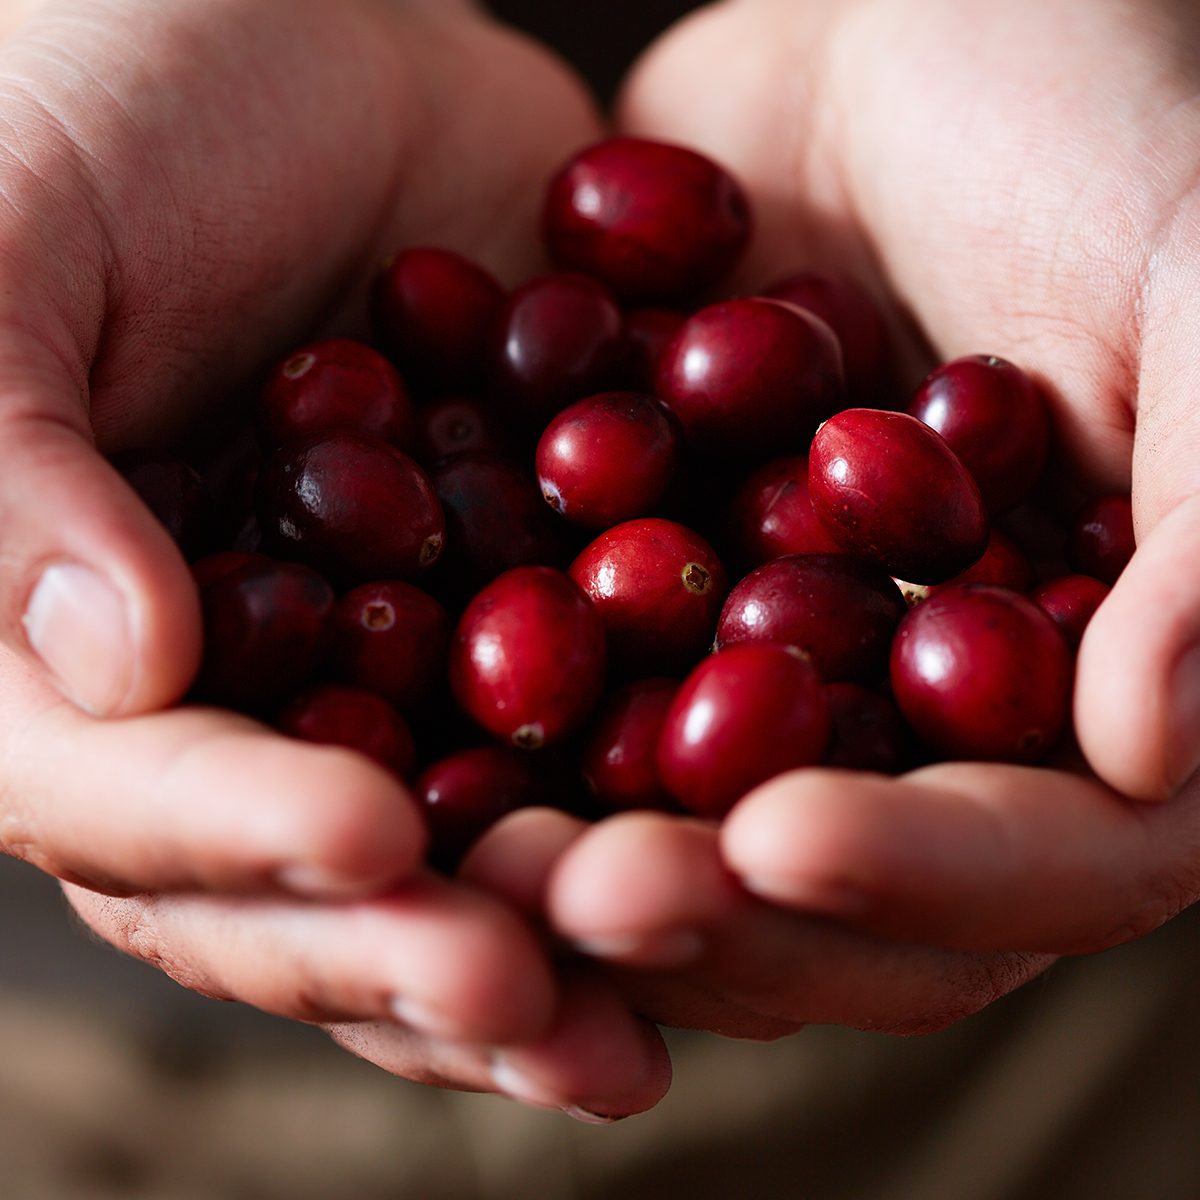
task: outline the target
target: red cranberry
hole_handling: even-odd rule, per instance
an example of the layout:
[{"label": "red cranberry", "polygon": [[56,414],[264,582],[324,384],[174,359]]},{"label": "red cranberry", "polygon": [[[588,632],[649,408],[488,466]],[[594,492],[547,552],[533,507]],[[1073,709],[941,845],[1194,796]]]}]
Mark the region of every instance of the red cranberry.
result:
[{"label": "red cranberry", "polygon": [[831,731],[830,715],[819,675],[800,653],[775,643],[734,645],[702,661],[682,684],[666,715],[657,753],[658,772],[666,788],[685,808],[702,816],[721,818],[741,796],[764,781],[790,769],[818,763],[824,755]]},{"label": "red cranberry", "polygon": [[439,559],[445,538],[445,521],[430,480],[412,459],[380,439],[365,434],[344,432],[326,435],[279,450],[264,465],[259,481],[259,514],[265,536],[288,557],[300,559],[339,578],[351,580],[421,576]]},{"label": "red cranberry", "polygon": [[603,686],[605,662],[604,630],[595,610],[571,580],[554,568],[518,567],[498,577],[471,601],[457,627],[451,650],[451,681],[456,699],[464,711],[488,731],[522,749],[536,749],[562,740],[588,719]]},{"label": "red cranberry", "polygon": [[747,479],[733,499],[731,511],[732,538],[743,561],[751,568],[783,555],[810,553],[841,553],[841,547],[829,532],[812,507],[808,486],[808,460],[805,455],[769,461]]},{"label": "red cranberry", "polygon": [[1072,648],[1077,650],[1089,621],[1109,593],[1110,586],[1088,575],[1066,575],[1048,581],[1032,592],[1031,599],[1053,619]]},{"label": "red cranberry", "polygon": [[825,692],[833,723],[833,735],[825,760],[827,765],[886,774],[897,774],[909,768],[912,760],[911,737],[895,704],[885,696],[854,683],[843,682],[827,685]]},{"label": "red cranberry", "polygon": [[637,391],[654,392],[657,373],[657,365],[662,353],[687,318],[676,310],[656,308],[642,308],[626,312],[624,319],[624,334],[625,352],[623,373],[627,386]]},{"label": "red cranberry", "polygon": [[903,595],[886,572],[870,561],[846,555],[811,554],[781,557],[757,568],[733,588],[721,612],[715,636],[718,648],[741,642],[774,642],[789,645],[805,653],[825,681],[877,682],[886,674],[888,653],[894,631],[907,610]]},{"label": "red cranberry", "polygon": [[776,453],[805,446],[818,422],[839,407],[842,397],[841,351],[830,328],[811,314],[781,302],[760,298],[743,298],[712,305],[690,316],[663,352],[659,362],[656,392],[680,419],[688,445],[719,458]]},{"label": "red cranberry", "polygon": [[618,664],[639,670],[683,670],[708,648],[727,587],[726,571],[710,545],[694,531],[669,520],[650,518],[622,523],[600,535],[583,550],[569,568],[570,575],[591,600],[607,632],[610,650]]},{"label": "red cranberry", "polygon": [[602,391],[618,373],[624,349],[621,314],[614,298],[600,282],[582,275],[552,274],[535,278],[513,292],[500,311],[489,342],[490,386],[495,398],[522,419],[540,426],[566,405],[586,395]]},{"label": "red cranberry", "polygon": [[616,691],[603,707],[588,738],[582,757],[582,772],[591,792],[602,808],[610,812],[634,809],[671,809],[675,807],[659,780],[656,762],[656,751],[666,713],[679,686],[676,680],[655,678],[638,681]]},{"label": "red cranberry", "polygon": [[977,562],[945,584],[927,585],[896,581],[909,603],[913,604],[943,588],[966,583],[987,583],[1022,592],[1028,591],[1033,581],[1033,571],[1030,562],[1012,540],[994,528],[990,533],[987,549]]},{"label": "red cranberry", "polygon": [[253,553],[236,550],[227,550],[208,555],[191,564],[191,573],[198,589],[203,589],[214,580],[251,562],[260,561],[268,561],[264,556]]},{"label": "red cranberry", "polygon": [[907,411],[940,433],[976,479],[989,513],[1002,513],[1016,506],[1029,494],[1044,469],[1049,443],[1049,422],[1043,397],[1030,378],[1015,365],[995,356],[974,355],[957,359],[939,367],[920,386]]},{"label": "red cranberry", "polygon": [[1084,505],[1076,515],[1068,533],[1067,559],[1074,570],[1113,585],[1134,554],[1135,546],[1131,501],[1128,495],[1114,494],[1097,498]]},{"label": "red cranberry", "polygon": [[842,274],[814,271],[799,271],[782,277],[763,292],[765,296],[783,300],[805,309],[823,320],[833,331],[842,347],[847,392],[853,403],[884,408],[883,397],[888,388],[891,364],[888,334],[880,311],[867,291],[851,277]]},{"label": "red cranberry", "polygon": [[413,407],[402,379],[389,361],[370,347],[350,339],[340,338],[310,344],[294,353],[276,367],[258,400],[258,423],[265,444],[275,446],[332,431],[352,430],[373,435],[404,449],[412,442],[415,428]]},{"label": "red cranberry", "polygon": [[750,207],[738,183],[712,160],[680,146],[623,136],[602,142],[577,154],[551,182],[545,202],[543,228],[550,255],[561,267],[583,271],[602,280],[624,297],[638,299],[671,298],[702,290],[720,281],[728,273],[748,243],[751,227]]},{"label": "red cranberry", "polygon": [[413,737],[403,717],[386,700],[374,693],[360,688],[336,685],[320,685],[307,690],[294,698],[277,718],[277,727],[287,735],[310,742],[345,747],[362,753],[402,778],[406,778],[415,767],[416,755]]},{"label": "red cranberry", "polygon": [[329,620],[334,604],[334,593],[324,578],[305,566],[259,558],[212,578],[201,591],[204,626],[204,655],[195,691],[198,698],[253,712],[271,705],[306,682],[317,667],[325,646]]},{"label": "red cranberry", "polygon": [[202,553],[213,540],[212,515],[213,505],[207,489],[199,474],[185,462],[168,455],[127,455],[115,462],[127,482],[187,556]]},{"label": "red cranberry", "polygon": [[424,407],[418,414],[417,457],[427,463],[434,463],[443,458],[462,453],[477,451],[504,453],[507,449],[506,441],[498,426],[494,414],[477,401],[466,397],[446,397]]},{"label": "red cranberry", "polygon": [[969,472],[940,435],[911,415],[876,410],[853,409],[839,413],[821,427],[812,443],[809,461],[809,490],[814,509],[844,550],[877,560],[892,576],[918,583],[945,582],[981,558],[988,540],[988,522],[979,490]]},{"label": "red cranberry", "polygon": [[480,382],[487,332],[505,296],[500,284],[484,269],[455,252],[439,248],[413,247],[396,254],[374,280],[371,292],[371,312],[377,336],[401,367],[426,389],[445,392],[469,387]]},{"label": "red cranberry", "polygon": [[942,590],[911,610],[899,627],[892,649],[891,678],[893,694],[907,721],[925,741],[942,753],[957,758],[1031,763],[1045,757],[1059,739],[1069,716],[1073,666],[1067,643],[1052,620],[1033,601],[1007,589],[981,584],[971,584]]},{"label": "red cranberry", "polygon": [[676,421],[654,397],[630,392],[610,392],[583,399],[558,414],[544,430],[536,451],[536,467],[542,496],[559,514],[577,524],[600,530],[653,511],[666,495],[678,464],[681,444]]},{"label": "red cranberry", "polygon": [[331,678],[376,692],[410,715],[416,714],[435,694],[444,674],[450,634],[450,621],[443,607],[431,596],[401,581],[378,581],[359,586],[340,598],[332,615],[327,670]]}]

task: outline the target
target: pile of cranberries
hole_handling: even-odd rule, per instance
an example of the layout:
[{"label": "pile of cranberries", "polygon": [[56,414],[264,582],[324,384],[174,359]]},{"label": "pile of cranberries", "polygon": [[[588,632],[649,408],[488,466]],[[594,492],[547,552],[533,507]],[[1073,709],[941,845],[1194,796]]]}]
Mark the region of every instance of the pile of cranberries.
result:
[{"label": "pile of cranberries", "polygon": [[780,772],[817,763],[892,773],[941,757],[1035,763],[1068,736],[1074,654],[1084,627],[1133,552],[1129,497],[1104,495],[1064,521],[1032,506],[1052,446],[1041,390],[1018,366],[986,354],[946,362],[905,398],[894,381],[886,327],[870,295],[850,278],[808,271],[786,275],[752,296],[718,297],[751,234],[751,212],[739,184],[712,161],[681,147],[622,137],[583,150],[549,184],[541,228],[556,269],[507,292],[483,268],[443,248],[406,248],[385,265],[372,287],[375,345],[337,338],[303,346],[276,366],[258,394],[253,428],[202,469],[147,454],[123,464],[127,476],[191,557],[205,617],[205,659],[190,698],[250,713],[297,737],[355,748],[410,782],[430,819],[435,861],[450,863],[492,822],[518,806],[551,802],[591,816],[635,807],[721,817],[748,790]]}]

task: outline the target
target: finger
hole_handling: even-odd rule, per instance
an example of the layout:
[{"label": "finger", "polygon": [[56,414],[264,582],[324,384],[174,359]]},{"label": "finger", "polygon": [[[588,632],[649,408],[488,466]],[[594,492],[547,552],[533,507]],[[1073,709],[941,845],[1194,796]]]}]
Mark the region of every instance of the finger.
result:
[{"label": "finger", "polygon": [[938,764],[895,780],[850,772],[808,771],[781,776],[746,796],[730,814],[720,836],[723,860],[750,891],[779,905],[838,918],[872,934],[969,950],[1021,950],[1046,953],[1088,953],[1142,935],[1174,915],[1200,892],[1200,793],[1180,797],[1169,809],[1133,805],[1093,778],[1044,769],[986,764]]},{"label": "finger", "polygon": [[534,1039],[544,1034],[553,1017],[557,991],[548,962],[526,925],[496,901],[430,874],[407,883],[382,899],[336,906],[293,901],[187,895],[147,895],[115,900],[67,884],[67,897],[84,921],[113,946],[160,968],[182,985],[210,996],[239,1000],[276,1014],[305,1021],[398,1020],[434,1037],[493,1043]]}]

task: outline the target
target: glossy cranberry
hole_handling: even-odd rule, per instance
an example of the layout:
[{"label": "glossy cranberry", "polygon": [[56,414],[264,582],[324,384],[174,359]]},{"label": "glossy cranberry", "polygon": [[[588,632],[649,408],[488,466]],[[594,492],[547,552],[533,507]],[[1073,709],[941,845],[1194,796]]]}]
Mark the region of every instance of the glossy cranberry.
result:
[{"label": "glossy cranberry", "polygon": [[557,513],[576,524],[600,530],[653,512],[667,493],[678,466],[681,447],[677,421],[653,396],[629,392],[609,392],[583,399],[559,413],[544,430],[536,450],[536,468],[542,496]]},{"label": "glossy cranberry", "polygon": [[712,305],[694,314],[685,322],[659,358],[656,392],[681,421],[687,443],[701,452],[718,457],[776,454],[805,447],[819,421],[837,409],[843,396],[841,351],[829,326],[807,312],[781,302],[760,298],[743,298]]},{"label": "glossy cranberry", "polygon": [[717,648],[743,642],[773,642],[791,646],[804,653],[826,682],[847,681],[874,683],[885,677],[892,634],[907,610],[903,595],[888,574],[868,560],[838,553],[785,556],[758,567],[732,589],[720,614],[716,634]]},{"label": "glossy cranberry", "polygon": [[675,807],[659,780],[656,762],[656,753],[665,716],[679,685],[676,680],[655,678],[637,681],[613,693],[599,713],[582,753],[582,773],[593,796],[603,809],[610,812],[638,809],[668,810]]},{"label": "glossy cranberry", "polygon": [[943,588],[965,583],[986,583],[1009,588],[1016,591],[1025,592],[1033,585],[1033,571],[1030,562],[1012,540],[994,528],[990,533],[987,548],[981,558],[969,568],[944,584],[923,585],[897,580],[898,585],[911,605]]},{"label": "glossy cranberry", "polygon": [[595,610],[571,580],[561,572],[547,567],[518,567],[498,577],[471,601],[458,625],[451,648],[451,685],[460,707],[490,733],[522,749],[535,749],[558,742],[581,726],[596,704],[603,684],[605,665],[604,629]]},{"label": "glossy cranberry", "polygon": [[708,649],[727,588],[726,571],[710,545],[694,531],[674,522],[655,517],[622,523],[601,534],[583,550],[569,568],[569,574],[590,599],[605,626],[613,659],[624,668],[670,672],[685,669]]},{"label": "glossy cranberry", "polygon": [[496,401],[523,421],[541,425],[567,404],[607,387],[620,369],[624,348],[621,313],[611,293],[598,281],[576,274],[550,274],[534,278],[513,292],[498,314],[490,339],[488,355],[490,388]]},{"label": "glossy cranberry", "polygon": [[874,559],[894,576],[915,583],[942,583],[963,571],[982,556],[988,541],[988,522],[979,490],[969,472],[940,435],[911,415],[868,409],[850,409],[837,414],[821,427],[812,443],[809,460],[809,489],[813,506],[832,535],[846,551]]},{"label": "glossy cranberry", "polygon": [[418,426],[415,455],[425,463],[432,464],[446,457],[462,453],[478,451],[505,453],[508,446],[493,413],[478,401],[467,397],[447,397],[423,407],[418,414]]},{"label": "glossy cranberry", "polygon": [[204,655],[195,690],[197,698],[249,711],[261,710],[306,683],[318,665],[324,649],[334,601],[333,589],[319,574],[302,565],[257,558],[211,579],[201,591],[204,626]]},{"label": "glossy cranberry", "polygon": [[827,685],[825,692],[832,719],[833,733],[825,759],[827,765],[886,774],[897,774],[911,767],[913,755],[910,734],[895,704],[885,696],[855,683],[843,682]]},{"label": "glossy cranberry", "polygon": [[784,555],[811,553],[841,553],[841,547],[829,532],[812,507],[808,486],[808,460],[806,456],[795,456],[770,461],[750,476],[734,497],[731,508],[731,535],[741,560],[751,568]]},{"label": "glossy cranberry", "polygon": [[265,463],[259,479],[259,518],[269,544],[287,557],[300,559],[340,579],[416,578],[424,574],[439,559],[445,539],[445,520],[430,480],[412,459],[382,440],[365,434],[343,432],[326,435],[276,451]]},{"label": "glossy cranberry", "polygon": [[807,270],[792,273],[778,280],[764,291],[763,295],[792,303],[816,315],[832,329],[842,348],[847,393],[852,403],[874,407],[888,407],[884,402],[889,387],[891,363],[889,339],[881,313],[871,295],[852,278],[844,274]]},{"label": "glossy cranberry", "polygon": [[371,314],[378,339],[405,372],[427,390],[447,392],[470,387],[480,382],[487,333],[505,295],[499,283],[483,268],[451,250],[415,246],[397,253],[376,277],[371,290]]},{"label": "glossy cranberry", "polygon": [[473,592],[506,570],[521,565],[562,565],[568,556],[557,521],[544,502],[531,474],[507,459],[483,451],[454,456],[433,467],[432,481],[446,517],[448,545],[437,579],[455,595]]},{"label": "glossy cranberry", "polygon": [[330,624],[330,640],[326,670],[331,678],[376,692],[410,715],[415,715],[435,695],[445,670],[451,627],[446,611],[435,599],[414,586],[398,581],[376,581],[355,588],[338,599]]},{"label": "glossy cranberry", "polygon": [[702,661],[682,684],[666,715],[657,752],[658,771],[667,790],[687,809],[702,816],[721,818],[744,793],[784,771],[820,762],[825,752],[831,732],[830,714],[819,675],[800,653],[774,643],[734,645]]},{"label": "glossy cranberry", "polygon": [[276,723],[279,729],[289,736],[315,743],[340,746],[358,751],[404,779],[411,774],[416,762],[416,751],[412,735],[402,715],[384,699],[375,693],[360,688],[330,684],[313,687],[296,696],[281,712]]},{"label": "glossy cranberry", "polygon": [[939,367],[924,381],[906,410],[942,435],[975,478],[990,513],[1010,511],[1027,496],[1043,472],[1049,445],[1049,425],[1045,402],[1038,388],[1021,369],[996,356],[975,355],[956,359]]},{"label": "glossy cranberry", "polygon": [[398,447],[407,448],[413,440],[415,428],[414,409],[403,381],[391,363],[371,347],[351,339],[339,338],[310,344],[295,352],[276,367],[259,398],[257,413],[260,433],[266,446],[272,447],[333,431],[352,430],[377,436]]},{"label": "glossy cranberry", "polygon": [[626,312],[624,318],[624,364],[622,373],[627,386],[636,391],[653,392],[656,385],[657,365],[662,353],[687,318],[676,310],[657,308],[641,308]]},{"label": "glossy cranberry", "polygon": [[1089,621],[1110,591],[1110,586],[1088,575],[1066,575],[1048,581],[1031,592],[1031,599],[1048,614],[1057,625],[1072,648],[1077,650]]},{"label": "glossy cranberry", "polygon": [[452,753],[429,766],[415,783],[414,791],[430,825],[433,856],[438,859],[456,861],[482,833],[510,812],[534,802],[538,788],[529,757],[501,747],[489,746],[468,749]]},{"label": "glossy cranberry", "polygon": [[623,136],[587,148],[569,162],[549,185],[543,215],[543,228],[550,255],[561,267],[583,271],[604,281],[623,297],[642,300],[687,295],[718,283],[732,268],[747,244],[752,226],[748,200],[733,177],[711,160],[685,147]]},{"label": "glossy cranberry", "polygon": [[1068,561],[1074,570],[1113,585],[1134,554],[1135,546],[1131,501],[1128,495],[1114,494],[1099,497],[1085,504],[1075,516],[1068,533],[1067,550]]},{"label": "glossy cranberry", "polygon": [[187,463],[171,456],[145,454],[124,456],[115,462],[126,481],[188,557],[203,552],[213,541],[213,501],[199,473]]},{"label": "glossy cranberry", "polygon": [[1045,757],[1057,742],[1068,720],[1073,668],[1068,644],[1051,619],[1031,600],[1008,589],[975,583],[942,590],[911,610],[899,628],[892,648],[891,681],[894,697],[905,718],[922,739],[942,754],[956,758],[1032,763]]}]

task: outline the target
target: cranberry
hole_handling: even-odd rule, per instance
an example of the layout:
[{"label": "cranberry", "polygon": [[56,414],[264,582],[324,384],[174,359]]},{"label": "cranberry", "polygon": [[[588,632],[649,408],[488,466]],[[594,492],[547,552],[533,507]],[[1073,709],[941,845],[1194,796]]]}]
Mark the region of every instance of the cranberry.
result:
[{"label": "cranberry", "polygon": [[1068,533],[1067,559],[1074,570],[1113,585],[1134,554],[1135,546],[1131,501],[1129,495],[1115,494],[1099,497],[1085,504],[1075,516]]},{"label": "cranberry", "polygon": [[885,696],[854,683],[842,682],[827,685],[825,692],[833,723],[833,735],[825,760],[827,765],[886,774],[898,774],[911,766],[912,754],[911,737],[895,704]]},{"label": "cranberry", "polygon": [[806,553],[841,553],[841,547],[829,532],[812,507],[808,485],[808,460],[806,456],[795,456],[770,461],[750,476],[734,497],[731,508],[732,539],[743,561],[751,568],[783,555]]},{"label": "cranberry", "polygon": [[717,457],[764,455],[805,446],[818,422],[837,409],[843,396],[841,352],[832,330],[815,316],[785,303],[761,298],[743,298],[716,304],[700,310],[688,319],[660,356],[656,391],[680,420],[689,446]]},{"label": "cranberry", "polygon": [[258,400],[258,425],[265,445],[275,446],[331,431],[354,430],[376,436],[404,449],[414,440],[414,412],[406,387],[390,361],[368,346],[350,339],[340,338],[310,344],[295,352],[275,368]]},{"label": "cranberry", "polygon": [[340,746],[358,751],[404,779],[415,767],[416,755],[413,737],[403,717],[386,700],[374,693],[360,688],[337,685],[321,685],[309,689],[295,697],[280,714],[276,722],[279,729],[289,736],[315,743]]},{"label": "cranberry", "polygon": [[202,589],[216,579],[251,562],[268,560],[264,556],[237,550],[227,550],[218,552],[202,557],[191,564],[191,573],[198,589]]},{"label": "cranberry", "polygon": [[451,649],[451,682],[456,699],[465,712],[489,732],[523,749],[536,749],[562,740],[586,721],[599,696],[604,677],[605,657],[604,630],[595,610],[567,576],[549,567],[516,567],[497,578],[471,601],[458,625]]},{"label": "cranberry", "polygon": [[304,684],[316,669],[325,646],[329,620],[334,604],[334,593],[324,578],[305,566],[257,558],[211,579],[201,591],[204,626],[204,655],[195,690],[198,698],[249,711],[260,711]]},{"label": "cranberry", "polygon": [[885,676],[891,637],[907,609],[903,595],[886,572],[872,562],[846,555],[813,554],[781,557],[758,567],[732,589],[720,614],[715,640],[718,647],[749,641],[787,644],[805,653],[826,682],[844,681],[875,682]]},{"label": "cranberry", "polygon": [[1087,625],[1110,591],[1109,586],[1097,579],[1084,575],[1066,575],[1048,581],[1032,592],[1031,599],[1053,619],[1073,649],[1078,648]]},{"label": "cranberry", "polygon": [[335,576],[350,580],[421,576],[439,559],[445,537],[445,521],[430,480],[412,459],[386,442],[366,434],[344,432],[328,434],[279,450],[265,463],[259,481],[259,515],[266,538],[289,557],[300,559]]},{"label": "cranberry", "polygon": [[584,399],[557,414],[543,433],[536,450],[536,467],[542,496],[559,514],[577,524],[600,530],[653,511],[667,493],[678,465],[680,442],[677,422],[654,397],[630,392],[608,392]]},{"label": "cranberry", "polygon": [[653,392],[657,373],[657,365],[663,351],[685,321],[685,316],[678,311],[658,308],[642,308],[626,312],[624,319],[624,339],[625,349],[623,375],[628,386],[637,391]]},{"label": "cranberry", "polygon": [[974,564],[945,584],[927,585],[896,581],[909,603],[914,603],[943,588],[965,583],[984,583],[1007,587],[1020,592],[1028,591],[1033,581],[1033,570],[1029,561],[1012,540],[994,528],[990,533],[987,547],[982,557]]},{"label": "cranberry", "polygon": [[490,388],[497,400],[525,421],[541,425],[564,406],[584,396],[605,389],[618,372],[624,351],[621,313],[611,293],[598,281],[575,274],[550,274],[534,278],[512,293],[499,313],[489,342]]},{"label": "cranberry", "polygon": [[993,356],[974,355],[957,359],[939,367],[922,384],[906,411],[941,433],[977,481],[989,513],[1000,513],[1012,509],[1027,496],[1043,472],[1049,446],[1049,424],[1045,403],[1039,390],[1024,372],[1006,360]]},{"label": "cranberry", "polygon": [[396,254],[376,277],[371,290],[371,313],[378,338],[403,369],[426,389],[445,392],[469,387],[480,382],[487,332],[505,296],[500,284],[484,269],[455,252],[439,248],[413,247]]},{"label": "cranberry", "polygon": [[852,278],[843,274],[814,271],[798,271],[779,279],[763,292],[765,296],[786,301],[813,313],[832,329],[842,347],[847,392],[853,403],[884,408],[883,397],[889,386],[891,365],[889,339],[881,313],[868,292]]},{"label": "cranberry", "polygon": [[601,534],[581,552],[568,570],[572,578],[590,598],[603,623],[614,659],[622,666],[635,669],[672,671],[684,669],[708,648],[727,587],[726,572],[711,546],[694,531],[666,519],[650,518],[624,522]]},{"label": "cranberry", "polygon": [[853,409],[839,413],[821,427],[812,443],[809,461],[809,490],[814,509],[844,550],[875,559],[896,577],[918,583],[945,582],[981,558],[988,540],[988,521],[979,491],[969,472],[942,437],[911,415],[876,410]]},{"label": "cranberry", "polygon": [[751,219],[748,202],[738,183],[713,161],[685,147],[623,136],[588,147],[569,161],[549,186],[543,214],[543,230],[552,259],[562,267],[583,271],[603,280],[624,298],[644,299],[677,297],[701,290],[719,282],[738,260],[750,237]]},{"label": "cranberry", "polygon": [[676,680],[653,678],[638,681],[616,691],[607,701],[593,726],[582,755],[582,773],[592,794],[602,808],[609,812],[636,809],[668,810],[675,807],[659,780],[656,763],[656,751],[666,713],[679,686]]},{"label": "cranberry", "polygon": [[704,817],[722,817],[742,795],[764,781],[790,769],[818,763],[824,755],[831,731],[830,715],[819,675],[800,653],[778,644],[756,643],[730,647],[702,661],[682,684],[666,715],[657,752],[659,774],[667,790],[687,809]]},{"label": "cranberry", "polygon": [[342,596],[335,607],[330,625],[330,643],[326,671],[335,680],[375,691],[412,716],[434,696],[445,669],[451,624],[443,607],[433,598],[417,588],[401,581],[378,581],[359,586]]},{"label": "cranberry", "polygon": [[212,500],[200,475],[188,464],[172,456],[144,454],[125,456],[115,462],[125,480],[188,557],[204,552],[212,540]]},{"label": "cranberry", "polygon": [[478,401],[470,398],[453,396],[429,404],[419,412],[416,445],[416,457],[427,463],[434,463],[443,458],[456,454],[475,451],[506,453],[507,444],[493,413]]},{"label": "cranberry", "polygon": [[1068,720],[1073,667],[1067,643],[1052,620],[1031,600],[1011,590],[982,584],[970,584],[942,590],[911,610],[899,627],[892,649],[891,678],[893,694],[907,721],[925,741],[942,753],[957,758],[1030,763],[1045,757],[1057,742]]}]

